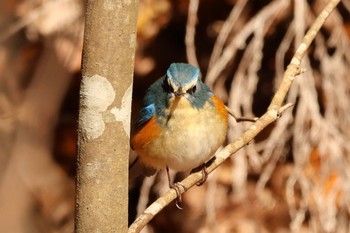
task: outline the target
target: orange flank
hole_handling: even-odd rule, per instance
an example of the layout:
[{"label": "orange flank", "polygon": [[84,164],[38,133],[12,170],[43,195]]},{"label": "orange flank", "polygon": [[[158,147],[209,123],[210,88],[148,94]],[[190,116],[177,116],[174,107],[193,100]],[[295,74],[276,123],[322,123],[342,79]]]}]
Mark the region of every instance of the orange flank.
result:
[{"label": "orange flank", "polygon": [[134,148],[138,153],[142,153],[145,148],[147,145],[149,143],[160,134],[160,128],[156,122],[156,118],[154,115],[134,136],[132,140],[132,144]]},{"label": "orange flank", "polygon": [[225,106],[221,100],[215,96],[212,96],[212,101],[213,101],[215,106],[221,117],[222,117],[225,121],[227,125],[228,119],[228,113]]}]

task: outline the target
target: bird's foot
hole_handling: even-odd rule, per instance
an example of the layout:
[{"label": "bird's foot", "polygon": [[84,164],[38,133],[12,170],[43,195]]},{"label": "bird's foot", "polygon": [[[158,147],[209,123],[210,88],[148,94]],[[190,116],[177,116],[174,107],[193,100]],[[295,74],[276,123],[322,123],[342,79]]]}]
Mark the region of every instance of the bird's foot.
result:
[{"label": "bird's foot", "polygon": [[202,174],[202,179],[198,182],[195,184],[198,186],[200,186],[205,183],[208,177],[208,172],[206,166],[204,165],[206,164],[202,165],[202,170],[201,168]]},{"label": "bird's foot", "polygon": [[185,192],[187,189],[183,184],[179,183],[175,183],[171,180],[170,176],[169,169],[167,166],[166,169],[168,180],[169,186],[170,188],[175,190],[177,196],[176,203],[175,203],[177,208],[181,210],[183,209],[180,204],[182,203],[182,199],[180,187],[181,186]]},{"label": "bird's foot", "polygon": [[183,184],[179,183],[175,183],[171,182],[170,184],[169,182],[169,186],[170,188],[175,190],[177,196],[175,204],[178,209],[182,210],[183,208],[181,206],[182,201],[181,190],[180,191],[181,187],[185,192],[187,189]]},{"label": "bird's foot", "polygon": [[194,168],[191,172],[191,173],[198,172],[200,169],[202,172],[202,176],[201,180],[196,183],[197,186],[201,186],[206,181],[208,177],[208,173],[209,174],[206,167],[206,163],[203,164],[199,166],[200,167]]}]

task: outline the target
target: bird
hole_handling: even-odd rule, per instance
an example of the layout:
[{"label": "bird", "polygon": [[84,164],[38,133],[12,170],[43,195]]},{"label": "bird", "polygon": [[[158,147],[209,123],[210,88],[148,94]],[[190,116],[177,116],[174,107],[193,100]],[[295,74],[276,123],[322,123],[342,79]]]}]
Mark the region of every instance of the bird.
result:
[{"label": "bird", "polygon": [[177,171],[188,171],[197,168],[203,168],[203,183],[207,175],[204,164],[210,160],[225,141],[228,127],[228,113],[225,105],[201,79],[200,69],[190,64],[184,63],[172,63],[169,67],[164,75],[153,83],[148,89],[143,100],[143,104],[140,110],[136,123],[136,132],[132,138],[131,143],[132,147],[136,152],[141,163],[146,167],[158,170],[166,168],[170,187],[175,188],[169,177],[169,169]]}]

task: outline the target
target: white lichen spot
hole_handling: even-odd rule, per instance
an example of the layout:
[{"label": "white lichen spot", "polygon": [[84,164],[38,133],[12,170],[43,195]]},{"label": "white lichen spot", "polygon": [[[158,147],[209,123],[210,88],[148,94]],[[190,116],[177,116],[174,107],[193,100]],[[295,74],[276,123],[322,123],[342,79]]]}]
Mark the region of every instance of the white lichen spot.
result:
[{"label": "white lichen spot", "polygon": [[300,53],[305,52],[306,48],[307,47],[305,43],[301,43],[296,52],[296,53]]},{"label": "white lichen spot", "polygon": [[80,125],[81,129],[85,132],[87,139],[94,139],[98,137],[102,134],[105,129],[105,124],[102,117],[100,112],[92,111],[87,109],[83,109],[81,110],[80,119]]},{"label": "white lichen spot", "polygon": [[251,130],[256,130],[257,128],[257,127],[254,123],[251,127]]},{"label": "white lichen spot", "polygon": [[329,13],[326,11],[322,11],[320,15],[323,19],[326,19],[328,17]]},{"label": "white lichen spot", "polygon": [[300,60],[296,58],[293,58],[291,62],[291,64],[293,64],[297,66],[301,65],[300,64]]},{"label": "white lichen spot", "polygon": [[162,208],[162,205],[156,202],[154,203],[145,210],[145,214],[151,214],[155,215],[154,214],[159,212]]},{"label": "white lichen spot", "polygon": [[[96,162],[91,163],[90,161],[89,163],[87,163],[84,170],[86,177],[91,178],[95,177],[95,173],[96,174],[99,172],[100,168],[100,164]],[[99,182],[98,180],[97,182]]]},{"label": "white lichen spot", "polygon": [[125,130],[126,134],[130,137],[130,116],[131,108],[132,88],[132,83],[126,90],[122,99],[121,106],[120,108],[114,107],[110,110],[113,115],[115,116],[115,120],[118,121],[122,122],[124,130]]},{"label": "white lichen spot", "polygon": [[267,113],[271,118],[276,119],[277,119],[278,114],[278,110],[274,109],[270,109]]},{"label": "white lichen spot", "polygon": [[102,113],[111,105],[115,98],[115,92],[110,82],[104,77],[97,75],[90,77],[83,77],[82,82],[81,94],[82,102],[83,108],[82,106],[80,117],[80,127],[84,132],[85,136],[90,140],[101,136],[105,128],[105,124],[102,117]]}]

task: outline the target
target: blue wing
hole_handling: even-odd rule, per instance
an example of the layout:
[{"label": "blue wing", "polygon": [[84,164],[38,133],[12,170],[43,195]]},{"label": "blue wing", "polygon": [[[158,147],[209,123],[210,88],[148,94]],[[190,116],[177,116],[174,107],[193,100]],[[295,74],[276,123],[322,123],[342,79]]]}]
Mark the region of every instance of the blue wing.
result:
[{"label": "blue wing", "polygon": [[146,123],[155,115],[162,116],[164,115],[164,112],[163,112],[167,105],[167,94],[164,90],[163,86],[165,81],[165,76],[163,76],[152,84],[148,89],[143,101],[143,106],[140,111],[139,113],[139,117],[136,123],[138,129],[139,129]]},{"label": "blue wing", "polygon": [[139,128],[141,127],[152,118],[155,114],[156,113],[155,104],[151,104],[149,105],[144,107],[140,110],[139,117],[136,124],[137,124],[137,128]]}]

